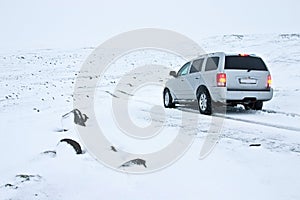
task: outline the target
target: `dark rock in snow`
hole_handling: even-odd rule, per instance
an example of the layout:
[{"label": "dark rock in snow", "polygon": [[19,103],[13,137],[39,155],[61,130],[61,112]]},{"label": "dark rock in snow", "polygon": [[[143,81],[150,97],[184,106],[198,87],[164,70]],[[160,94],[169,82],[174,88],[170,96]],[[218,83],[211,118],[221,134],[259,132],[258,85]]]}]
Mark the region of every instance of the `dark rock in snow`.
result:
[{"label": "dark rock in snow", "polygon": [[28,175],[23,174],[19,175],[16,175],[16,179],[17,178],[21,179],[22,184],[24,182],[35,180],[33,181],[39,181],[43,178],[39,175]]},{"label": "dark rock in snow", "polygon": [[60,142],[65,142],[72,146],[74,149],[76,153],[77,154],[81,154],[83,153],[81,147],[79,143],[71,139],[66,139],[68,138],[60,140]]},{"label": "dark rock in snow", "polygon": [[18,189],[18,186],[16,186],[12,184],[9,183],[4,185],[5,188]]},{"label": "dark rock in snow", "polygon": [[117,152],[116,148],[113,146],[111,146],[111,150],[115,152]]},{"label": "dark rock in snow", "polygon": [[262,145],[260,144],[251,144],[248,146],[253,147],[258,147]]},{"label": "dark rock in snow", "polygon": [[59,128],[54,130],[56,132],[67,132],[69,130],[67,129],[62,129]]},{"label": "dark rock in snow", "polygon": [[147,168],[146,163],[146,161],[142,159],[138,158],[136,159],[131,160],[127,162],[126,162],[119,167],[129,167],[135,165],[142,165],[146,168]]},{"label": "dark rock in snow", "polygon": [[87,115],[86,114],[82,114],[80,110],[76,109],[75,109],[71,111],[62,116],[64,118],[65,118],[71,113],[75,114],[74,115],[74,123],[78,125],[85,126],[87,125],[85,124],[88,119],[89,119]]},{"label": "dark rock in snow", "polygon": [[42,152],[43,155],[47,155],[52,158],[56,157],[56,151],[53,151],[50,150]]}]

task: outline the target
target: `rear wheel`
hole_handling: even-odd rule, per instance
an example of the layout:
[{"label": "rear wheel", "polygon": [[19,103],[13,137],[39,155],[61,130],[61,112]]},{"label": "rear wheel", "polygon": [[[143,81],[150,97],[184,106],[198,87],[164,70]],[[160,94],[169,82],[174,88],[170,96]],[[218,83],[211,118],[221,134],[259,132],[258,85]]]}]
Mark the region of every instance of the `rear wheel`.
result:
[{"label": "rear wheel", "polygon": [[169,90],[167,89],[165,89],[163,94],[164,106],[166,108],[173,108],[175,107],[175,103],[173,103],[173,100]]},{"label": "rear wheel", "polygon": [[201,88],[198,93],[198,102],[199,110],[201,114],[211,115],[212,113],[211,98],[209,93],[206,89],[202,88]]}]

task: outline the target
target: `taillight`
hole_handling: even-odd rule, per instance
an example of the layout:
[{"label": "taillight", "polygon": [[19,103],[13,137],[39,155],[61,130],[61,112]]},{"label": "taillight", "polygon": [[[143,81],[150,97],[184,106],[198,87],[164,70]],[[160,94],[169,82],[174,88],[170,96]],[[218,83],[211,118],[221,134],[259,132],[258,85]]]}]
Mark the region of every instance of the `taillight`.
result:
[{"label": "taillight", "polygon": [[217,86],[220,87],[226,87],[226,74],[224,73],[218,73],[217,76]]},{"label": "taillight", "polygon": [[268,75],[267,80],[267,88],[271,88],[272,82],[272,80],[271,75]]},{"label": "taillight", "polygon": [[242,53],[244,54],[239,54],[239,56],[246,57],[250,55],[248,54],[246,54]]}]

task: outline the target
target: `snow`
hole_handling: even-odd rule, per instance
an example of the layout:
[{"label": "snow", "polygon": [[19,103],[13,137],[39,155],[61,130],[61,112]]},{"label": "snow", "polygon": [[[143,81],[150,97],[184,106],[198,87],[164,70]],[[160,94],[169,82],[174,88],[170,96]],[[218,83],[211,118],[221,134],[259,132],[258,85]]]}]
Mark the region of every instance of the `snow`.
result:
[{"label": "snow", "polygon": [[[88,153],[83,145],[84,154],[77,155],[70,145],[58,142],[65,137],[80,141],[72,124],[72,115],[65,119],[61,117],[73,109],[73,95],[74,83],[83,62],[93,49],[87,48],[68,50],[36,50],[3,54],[0,55],[0,137],[1,164],[0,169],[0,199],[151,199],[300,199],[300,175],[299,171],[300,161],[300,108],[297,103],[300,96],[299,80],[300,76],[300,35],[291,35],[273,34],[269,35],[230,35],[205,38],[200,45],[208,52],[218,51],[254,53],[260,55],[267,63],[272,74],[275,91],[273,99],[265,104],[263,112],[246,111],[240,107],[227,110],[226,116],[220,115],[214,117],[225,118],[219,141],[211,153],[204,159],[199,159],[200,151],[206,136],[212,117],[200,115],[193,107],[164,110],[167,116],[161,133],[146,140],[135,140],[126,136],[116,126],[110,106],[113,98],[108,92],[112,93],[118,82],[127,71],[144,64],[161,64],[177,70],[185,61],[172,55],[167,55],[162,52],[142,51],[127,55],[116,62],[107,70],[105,76],[99,83],[99,88],[95,96],[102,103],[96,105],[97,118],[108,138],[116,147],[126,151],[146,153],[156,151],[166,146],[174,137],[181,125],[181,117],[183,112],[200,117],[195,141],[184,155],[171,165],[152,173],[137,175],[116,171],[98,162]],[[136,125],[145,126],[151,123],[150,110],[153,105],[162,105],[162,84],[138,89],[129,100],[129,115]],[[262,144],[251,148],[249,144]]]}]

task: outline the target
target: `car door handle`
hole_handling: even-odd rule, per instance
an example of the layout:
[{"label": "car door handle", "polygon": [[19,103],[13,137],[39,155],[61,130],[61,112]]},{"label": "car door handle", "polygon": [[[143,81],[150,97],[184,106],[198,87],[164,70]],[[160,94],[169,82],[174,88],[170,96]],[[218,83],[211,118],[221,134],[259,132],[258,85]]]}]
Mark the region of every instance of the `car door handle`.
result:
[{"label": "car door handle", "polygon": [[199,79],[199,77],[194,78],[197,79]]},{"label": "car door handle", "polygon": [[181,81],[184,81],[184,79],[181,79]]}]

